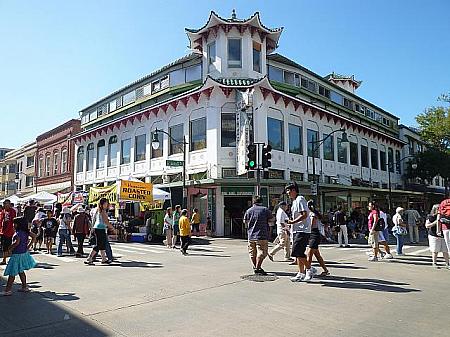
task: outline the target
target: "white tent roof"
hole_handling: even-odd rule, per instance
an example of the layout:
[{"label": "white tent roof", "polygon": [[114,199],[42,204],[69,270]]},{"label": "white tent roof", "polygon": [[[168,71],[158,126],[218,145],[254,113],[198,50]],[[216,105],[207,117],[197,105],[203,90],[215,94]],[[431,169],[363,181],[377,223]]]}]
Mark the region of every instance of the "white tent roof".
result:
[{"label": "white tent roof", "polygon": [[2,203],[6,200],[10,200],[10,202],[16,205],[20,200],[20,198],[18,196],[14,194],[14,195],[9,196],[11,197],[7,197],[4,199],[0,200],[0,203]]},{"label": "white tent roof", "polygon": [[57,201],[57,196],[53,194],[43,191],[32,195],[26,196],[28,197],[22,198],[19,200],[22,202],[26,202],[32,199],[33,200],[37,201],[35,202],[46,203],[53,203]]}]

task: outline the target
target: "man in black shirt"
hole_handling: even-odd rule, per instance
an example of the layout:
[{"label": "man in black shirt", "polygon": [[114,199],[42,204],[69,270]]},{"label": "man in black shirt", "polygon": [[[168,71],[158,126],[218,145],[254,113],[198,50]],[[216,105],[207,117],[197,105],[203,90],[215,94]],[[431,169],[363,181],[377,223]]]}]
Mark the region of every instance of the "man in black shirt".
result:
[{"label": "man in black shirt", "polygon": [[37,208],[35,205],[35,204],[34,200],[30,199],[28,204],[24,209],[24,213],[23,215],[26,220],[30,226],[35,216]]},{"label": "man in black shirt", "polygon": [[348,235],[346,221],[346,215],[344,211],[342,210],[342,206],[339,206],[337,211],[334,215],[334,221],[337,227],[339,225],[338,240],[339,247],[343,247],[342,242],[342,235],[344,238],[345,247],[350,247],[348,243]]}]

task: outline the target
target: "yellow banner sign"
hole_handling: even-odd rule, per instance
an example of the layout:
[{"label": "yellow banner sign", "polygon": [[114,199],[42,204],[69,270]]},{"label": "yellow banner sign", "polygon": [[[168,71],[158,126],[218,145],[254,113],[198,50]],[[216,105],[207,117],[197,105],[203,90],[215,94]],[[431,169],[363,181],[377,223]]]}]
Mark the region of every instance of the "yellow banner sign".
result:
[{"label": "yellow banner sign", "polygon": [[133,201],[153,203],[153,185],[150,183],[122,180],[120,184],[119,199],[123,201]]},{"label": "yellow banner sign", "polygon": [[117,194],[117,188],[116,184],[114,184],[109,186],[103,187],[91,187],[89,190],[89,204],[96,204],[100,199],[104,197],[108,199],[108,201],[112,204],[116,204],[118,203]]}]

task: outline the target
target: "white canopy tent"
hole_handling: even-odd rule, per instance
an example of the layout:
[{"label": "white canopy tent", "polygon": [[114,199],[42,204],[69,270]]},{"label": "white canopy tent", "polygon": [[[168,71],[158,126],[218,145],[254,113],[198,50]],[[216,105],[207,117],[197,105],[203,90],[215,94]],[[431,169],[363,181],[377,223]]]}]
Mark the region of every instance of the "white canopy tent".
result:
[{"label": "white canopy tent", "polygon": [[32,195],[30,195],[24,198],[19,199],[20,202],[28,202],[29,200],[33,200],[40,203],[49,204],[55,203],[57,200],[57,196],[53,194],[43,191]]},{"label": "white canopy tent", "polygon": [[10,202],[16,205],[17,205],[19,201],[20,203],[20,198],[16,195],[14,195],[16,194],[12,195],[4,199],[0,200],[0,203],[2,203],[2,205],[5,200],[10,200]]}]

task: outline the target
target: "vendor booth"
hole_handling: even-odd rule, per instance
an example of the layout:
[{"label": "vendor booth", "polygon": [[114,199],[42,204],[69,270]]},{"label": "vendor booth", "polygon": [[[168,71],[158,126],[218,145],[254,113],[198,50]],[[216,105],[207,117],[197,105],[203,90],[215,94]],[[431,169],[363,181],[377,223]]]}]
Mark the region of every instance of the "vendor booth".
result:
[{"label": "vendor booth", "polygon": [[118,180],[115,184],[104,187],[91,187],[89,191],[89,204],[96,204],[100,199],[104,197],[108,199],[111,205],[110,212],[112,216],[111,221],[117,230],[117,238],[111,238],[120,241],[132,241],[139,242],[152,241],[163,235],[162,229],[163,225],[163,206],[165,200],[170,200],[171,194],[155,187],[150,183],[132,180]]}]

